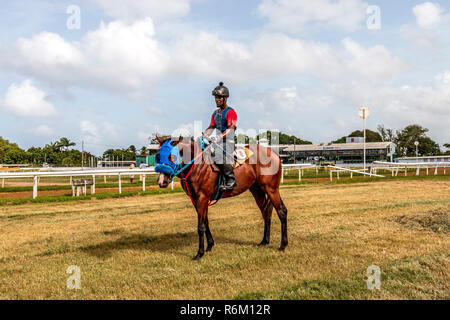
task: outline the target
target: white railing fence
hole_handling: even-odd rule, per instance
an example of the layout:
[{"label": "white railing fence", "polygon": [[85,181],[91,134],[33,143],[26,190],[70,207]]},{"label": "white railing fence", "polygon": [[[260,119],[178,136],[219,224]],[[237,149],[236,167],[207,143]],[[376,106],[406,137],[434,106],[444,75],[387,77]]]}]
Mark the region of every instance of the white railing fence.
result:
[{"label": "white railing fence", "polygon": [[[70,177],[70,182],[72,182],[72,177],[89,177],[93,179],[93,184],[91,190],[91,194],[95,194],[95,180],[96,176],[118,176],[118,185],[119,193],[122,193],[122,182],[121,178],[124,176],[142,175],[142,190],[146,191],[146,176],[158,174],[154,170],[154,168],[149,168],[147,169],[114,169],[92,170],[78,170],[45,172],[14,172],[0,173],[0,179],[2,179],[2,186],[3,188],[5,179],[29,178],[33,178],[33,199],[37,198],[39,179],[43,177]],[[172,190],[173,188],[173,181],[172,183]]]}]

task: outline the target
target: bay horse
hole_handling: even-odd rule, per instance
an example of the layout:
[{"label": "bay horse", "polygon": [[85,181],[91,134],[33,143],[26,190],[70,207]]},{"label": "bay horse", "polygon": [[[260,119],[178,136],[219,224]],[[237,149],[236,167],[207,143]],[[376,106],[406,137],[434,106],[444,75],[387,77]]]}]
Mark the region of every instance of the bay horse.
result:
[{"label": "bay horse", "polygon": [[[162,188],[166,188],[175,175],[181,179],[181,185],[186,194],[190,197],[198,215],[198,226],[199,246],[198,251],[193,260],[199,260],[204,254],[204,235],[206,235],[207,243],[206,252],[210,251],[215,244],[209,227],[208,216],[208,206],[217,193],[219,172],[215,171],[207,156],[197,159],[202,151],[202,145],[199,139],[196,141],[192,138],[187,141],[180,137],[175,140],[156,137],[160,145],[160,149],[156,156],[157,162],[164,166],[171,165],[172,169],[177,161],[180,169],[176,172],[168,170],[159,170],[158,185]],[[234,197],[248,190],[251,192],[262,214],[264,221],[264,234],[260,246],[269,244],[272,210],[275,209],[281,222],[281,244],[279,250],[283,251],[288,244],[287,229],[287,210],[280,196],[279,189],[282,171],[281,166],[281,161],[278,155],[269,148],[258,144],[253,144],[246,146],[252,151],[243,164],[234,169],[237,185],[235,189],[223,192],[223,198]],[[163,148],[167,152],[164,162],[160,154]],[[194,160],[191,155],[197,156]]]}]

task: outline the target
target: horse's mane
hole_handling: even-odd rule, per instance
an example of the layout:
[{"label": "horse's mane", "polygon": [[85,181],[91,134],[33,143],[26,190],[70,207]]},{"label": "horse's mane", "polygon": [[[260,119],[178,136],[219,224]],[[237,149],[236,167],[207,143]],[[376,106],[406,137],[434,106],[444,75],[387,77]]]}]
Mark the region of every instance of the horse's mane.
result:
[{"label": "horse's mane", "polygon": [[[183,140],[181,141],[185,142],[189,141],[191,142],[195,142],[194,137],[192,136],[185,137],[179,136],[183,138]],[[164,138],[163,143],[167,141],[172,139],[175,140],[177,139],[173,139],[173,137],[169,135],[164,135],[166,136],[161,136],[161,137],[163,140]]]}]

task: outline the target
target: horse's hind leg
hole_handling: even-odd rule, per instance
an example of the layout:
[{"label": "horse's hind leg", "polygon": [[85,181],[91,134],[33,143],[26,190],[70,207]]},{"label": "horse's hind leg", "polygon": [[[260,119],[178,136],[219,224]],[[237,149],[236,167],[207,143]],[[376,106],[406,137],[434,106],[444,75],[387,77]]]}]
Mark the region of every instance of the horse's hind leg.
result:
[{"label": "horse's hind leg", "polygon": [[259,185],[255,183],[250,189],[261,212],[265,223],[264,226],[264,234],[263,239],[259,245],[265,245],[269,244],[270,240],[271,214],[272,215],[273,206],[269,199]]},{"label": "horse's hind leg", "polygon": [[267,190],[267,194],[276,210],[281,223],[281,233],[282,231],[281,244],[279,250],[283,251],[288,244],[287,231],[287,209],[284,204],[279,193],[279,189],[275,189],[271,190]]}]

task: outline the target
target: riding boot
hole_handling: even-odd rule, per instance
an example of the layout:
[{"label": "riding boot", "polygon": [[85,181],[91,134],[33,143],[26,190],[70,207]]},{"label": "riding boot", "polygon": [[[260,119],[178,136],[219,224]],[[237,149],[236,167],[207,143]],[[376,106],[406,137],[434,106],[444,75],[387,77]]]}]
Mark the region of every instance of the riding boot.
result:
[{"label": "riding boot", "polygon": [[216,164],[219,169],[222,176],[221,180],[220,178],[220,182],[219,189],[221,190],[223,189],[226,183],[226,176],[224,168],[224,164]]},{"label": "riding boot", "polygon": [[223,170],[225,182],[225,185],[222,187],[221,188],[222,191],[232,190],[237,186],[235,176],[233,170],[234,170],[232,165],[230,164],[223,164]]}]

